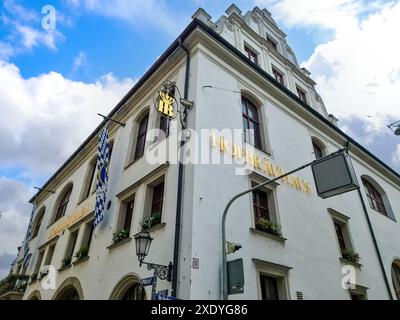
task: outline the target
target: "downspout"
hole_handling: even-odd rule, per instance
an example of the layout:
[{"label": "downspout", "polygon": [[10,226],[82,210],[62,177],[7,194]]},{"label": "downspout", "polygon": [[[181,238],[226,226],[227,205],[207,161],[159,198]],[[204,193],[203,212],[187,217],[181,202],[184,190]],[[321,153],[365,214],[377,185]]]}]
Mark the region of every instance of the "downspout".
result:
[{"label": "downspout", "polygon": [[[359,187],[357,190],[363,209],[367,222],[369,230],[371,234],[373,242],[378,258],[381,269],[383,274],[386,287],[387,290],[391,301],[392,299],[393,301],[393,297],[388,278],[385,269],[382,256],[381,255],[377,241],[373,228],[371,221],[369,217],[368,211],[360,189]],[[347,150],[349,150],[349,142],[348,140],[346,144]]]},{"label": "downspout", "polygon": [[[177,196],[176,219],[175,228],[174,251],[173,262],[172,285],[172,296],[177,297],[178,292],[177,291],[178,284],[179,264],[180,246],[181,230],[182,208],[183,203],[183,199],[182,192],[183,194],[184,174],[184,165],[181,158],[182,156],[182,150],[185,143],[183,140],[180,142],[179,157],[179,164],[178,183]],[[184,99],[188,99],[189,84],[190,70],[190,64],[191,60],[190,56],[190,52],[187,48],[182,42],[181,38],[177,41],[179,41],[179,46],[185,51],[186,55],[186,64],[184,88]],[[183,108],[184,116],[186,120],[186,108]]]}]

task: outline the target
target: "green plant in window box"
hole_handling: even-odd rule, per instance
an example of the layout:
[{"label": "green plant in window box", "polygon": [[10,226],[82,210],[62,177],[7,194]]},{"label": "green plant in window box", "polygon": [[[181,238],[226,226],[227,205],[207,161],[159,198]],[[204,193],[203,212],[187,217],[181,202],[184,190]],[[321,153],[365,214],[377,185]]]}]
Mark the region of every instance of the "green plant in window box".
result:
[{"label": "green plant in window box", "polygon": [[72,260],[70,256],[69,258],[65,258],[62,260],[62,264],[61,268],[64,268],[70,265],[71,264],[71,260]]},{"label": "green plant in window box", "polygon": [[152,214],[152,215],[148,217],[141,222],[141,227],[143,231],[146,230],[150,229],[152,227],[161,223],[161,213],[157,212],[153,213]]},{"label": "green plant in window box", "polygon": [[89,251],[87,247],[83,247],[77,252],[76,252],[75,256],[77,259],[77,261],[81,260],[87,257],[88,257],[88,253]]},{"label": "green plant in window box", "polygon": [[272,223],[272,222],[265,218],[260,218],[256,220],[256,227],[257,229],[268,233],[279,237],[282,237],[281,228],[281,226],[277,224]]},{"label": "green plant in window box", "polygon": [[31,282],[32,282],[36,281],[38,277],[38,273],[33,273],[30,277]]},{"label": "green plant in window box", "polygon": [[354,263],[359,263],[360,258],[359,254],[351,250],[342,250],[342,255],[343,259],[347,260]]},{"label": "green plant in window box", "polygon": [[117,243],[129,237],[129,231],[125,230],[121,230],[121,231],[114,233],[113,234],[113,239],[114,243]]}]

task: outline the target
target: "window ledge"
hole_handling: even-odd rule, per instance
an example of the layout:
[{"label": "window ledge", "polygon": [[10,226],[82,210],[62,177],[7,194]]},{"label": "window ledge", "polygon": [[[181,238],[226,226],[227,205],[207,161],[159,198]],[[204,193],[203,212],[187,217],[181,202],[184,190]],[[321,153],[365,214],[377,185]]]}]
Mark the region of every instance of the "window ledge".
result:
[{"label": "window ledge", "polygon": [[142,156],[129,162],[124,166],[124,170],[126,170],[137,162],[141,159],[143,158],[143,154]]},{"label": "window ledge", "polygon": [[250,228],[250,231],[253,233],[269,238],[273,240],[275,240],[284,244],[287,239],[283,237],[279,236],[273,235],[267,232],[253,228]]},{"label": "window ledge", "polygon": [[58,272],[61,272],[68,269],[72,267],[72,264],[69,264],[69,265],[62,267],[59,269],[58,268]]},{"label": "window ledge", "polygon": [[339,260],[344,264],[349,264],[361,269],[362,266],[363,268],[363,265],[359,263],[353,262],[343,258],[344,257],[340,257]]},{"label": "window ledge", "polygon": [[71,264],[75,265],[73,266],[78,265],[88,260],[89,258],[89,256],[87,256],[85,257],[75,261]]},{"label": "window ledge", "polygon": [[120,241],[114,243],[107,247],[108,250],[111,250],[122,245],[127,243],[131,241],[132,239],[133,238],[130,237],[126,238]]},{"label": "window ledge", "polygon": [[152,232],[162,229],[166,226],[166,223],[160,223],[156,225],[155,225],[148,229],[142,231],[148,232],[150,232],[148,233]]}]

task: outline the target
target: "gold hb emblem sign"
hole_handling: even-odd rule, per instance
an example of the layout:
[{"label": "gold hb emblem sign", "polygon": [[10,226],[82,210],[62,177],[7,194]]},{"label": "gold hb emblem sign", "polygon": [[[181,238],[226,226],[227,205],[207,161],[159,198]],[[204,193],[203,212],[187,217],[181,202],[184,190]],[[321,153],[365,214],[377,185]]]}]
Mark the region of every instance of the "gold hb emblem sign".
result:
[{"label": "gold hb emblem sign", "polygon": [[171,96],[169,92],[165,91],[161,91],[159,92],[158,101],[158,107],[157,109],[160,114],[168,118],[174,118],[175,116],[175,97]]}]

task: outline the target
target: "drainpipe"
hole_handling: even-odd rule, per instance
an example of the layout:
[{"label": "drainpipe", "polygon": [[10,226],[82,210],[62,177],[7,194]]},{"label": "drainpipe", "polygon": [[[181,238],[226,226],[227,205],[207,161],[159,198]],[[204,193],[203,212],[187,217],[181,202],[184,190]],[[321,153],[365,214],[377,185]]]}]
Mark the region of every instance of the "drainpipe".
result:
[{"label": "drainpipe", "polygon": [[[179,158],[179,164],[178,183],[177,196],[176,219],[175,229],[174,250],[173,262],[172,285],[172,296],[176,297],[178,296],[177,287],[178,287],[179,261],[180,245],[181,229],[182,209],[183,199],[182,192],[183,194],[184,174],[184,165],[181,160],[182,154],[182,150],[185,143],[184,141],[180,141]],[[185,51],[186,55],[186,64],[184,88],[184,99],[188,99],[189,84],[190,70],[190,52],[184,44],[183,44],[181,39],[179,39],[179,46]],[[183,108],[184,116],[186,120],[186,108]]]},{"label": "drainpipe", "polygon": [[[373,228],[364,199],[363,198],[360,188],[357,189],[357,190],[363,209],[364,214],[366,218],[369,230],[371,234],[373,242],[378,258],[381,269],[383,274],[386,287],[387,290],[391,301],[394,299],[392,293],[387,275],[385,269],[383,259],[381,254],[379,248],[375,234]],[[346,144],[347,150],[349,150],[349,140]]]}]

